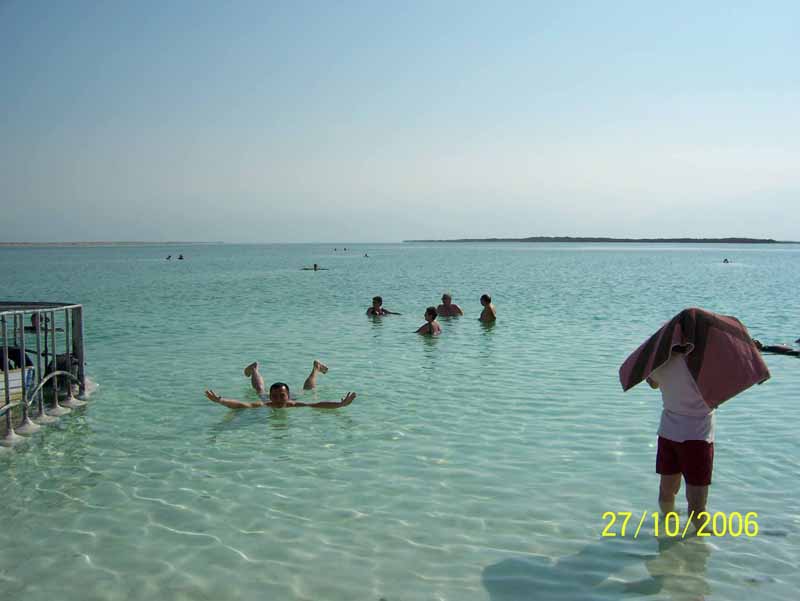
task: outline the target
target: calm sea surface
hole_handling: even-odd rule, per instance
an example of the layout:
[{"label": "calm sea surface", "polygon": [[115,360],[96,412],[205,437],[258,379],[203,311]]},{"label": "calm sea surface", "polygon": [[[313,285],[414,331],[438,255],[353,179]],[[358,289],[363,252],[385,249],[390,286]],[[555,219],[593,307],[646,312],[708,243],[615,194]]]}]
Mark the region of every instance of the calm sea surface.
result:
[{"label": "calm sea surface", "polygon": [[[692,305],[739,317],[762,342],[791,342],[800,337],[800,246],[477,244],[352,245],[346,253],[332,244],[0,249],[1,300],[67,301],[85,304],[88,375],[98,385],[89,405],[33,436],[24,446],[0,453],[0,600],[279,600],[352,601],[587,599],[796,599],[800,583],[800,358],[765,356],[773,378],[728,402],[718,411],[715,468],[709,508],[721,512],[757,512],[758,535],[677,540],[654,536],[650,516],[635,540],[631,523],[625,537],[603,538],[604,512],[633,511],[632,522],[657,509],[658,478],[654,471],[660,395],[644,385],[622,394],[616,372],[627,354],[679,310]],[[260,360],[266,381],[286,380],[301,400],[337,400],[350,389],[359,397],[345,410],[229,410],[203,398],[208,386],[235,399],[256,400],[241,367]],[[433,340],[412,334],[444,291],[450,291],[466,316],[442,321],[443,335]],[[500,318],[490,329],[477,322],[481,293],[492,294]],[[331,367],[311,394],[299,390],[315,357]],[[376,293],[399,315],[372,320],[363,314]],[[298,269],[315,262],[330,269],[319,273]],[[186,261],[163,260],[182,251]]]}]

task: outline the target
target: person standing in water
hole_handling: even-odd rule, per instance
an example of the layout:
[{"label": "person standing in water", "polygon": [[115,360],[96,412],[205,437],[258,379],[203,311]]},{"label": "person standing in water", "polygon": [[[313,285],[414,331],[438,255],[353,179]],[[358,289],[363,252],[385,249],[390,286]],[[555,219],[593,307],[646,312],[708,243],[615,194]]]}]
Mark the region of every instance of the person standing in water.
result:
[{"label": "person standing in water", "polygon": [[675,511],[675,498],[680,489],[682,478],[686,483],[686,496],[689,512],[697,528],[700,522],[698,514],[705,511],[713,470],[715,421],[714,409],[708,406],[688,368],[685,356],[687,348],[675,346],[669,360],[653,371],[646,380],[650,386],[661,391],[663,406],[658,433],[656,472],[660,474],[659,501],[660,509],[665,514]]},{"label": "person standing in water", "polygon": [[456,304],[452,302],[452,296],[448,293],[444,293],[441,299],[443,303],[436,308],[439,316],[448,317],[463,316],[463,310]]},{"label": "person standing in water", "polygon": [[483,307],[483,309],[479,318],[480,322],[489,323],[496,321],[496,310],[492,302],[491,297],[487,294],[483,294],[480,298],[480,302]]},{"label": "person standing in water", "polygon": [[423,335],[427,335],[436,336],[441,334],[441,326],[436,320],[438,314],[436,308],[431,306],[426,309],[424,317],[426,321],[426,323],[419,327],[416,333]]},{"label": "person standing in water", "polygon": [[382,307],[383,301],[382,296],[375,296],[372,300],[372,306],[366,310],[366,315],[371,316],[398,315],[402,315],[399,313],[393,312],[386,309]]}]

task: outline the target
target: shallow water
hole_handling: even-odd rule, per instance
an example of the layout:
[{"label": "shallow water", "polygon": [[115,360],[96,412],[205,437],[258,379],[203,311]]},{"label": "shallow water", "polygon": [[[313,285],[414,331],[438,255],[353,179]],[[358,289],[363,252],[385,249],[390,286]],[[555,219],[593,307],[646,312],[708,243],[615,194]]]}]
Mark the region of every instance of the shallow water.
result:
[{"label": "shallow water", "polygon": [[[0,454],[4,524],[0,534],[0,592],[3,600],[184,599],[412,600],[635,599],[792,599],[800,585],[800,457],[797,436],[800,359],[766,355],[773,379],[728,402],[718,412],[715,472],[709,506],[714,512],[758,512],[759,535],[685,540],[656,539],[649,518],[638,538],[602,538],[604,511],[656,511],[655,441],[661,401],[657,392],[641,386],[623,395],[616,375],[626,355],[682,307],[699,306],[741,318],[755,338],[776,344],[800,338],[800,246],[480,244],[355,245],[346,253],[332,245],[277,245],[0,249],[3,300],[52,300],[84,303],[89,377],[99,384],[88,406],[33,436],[26,445]],[[349,389],[359,394],[352,406],[334,412],[307,409],[232,411],[204,399],[207,386],[235,399],[256,400],[241,367],[258,359],[267,381],[286,380],[301,400],[337,400]],[[447,289],[467,315],[442,321],[443,334],[435,340],[414,335],[424,312]],[[500,315],[494,328],[480,325],[478,297],[490,292]],[[331,367],[311,394],[299,390],[315,357]],[[373,320],[363,315],[374,293],[402,315]],[[331,269],[317,273],[298,269],[316,262]],[[187,261],[163,260],[182,251]]]}]

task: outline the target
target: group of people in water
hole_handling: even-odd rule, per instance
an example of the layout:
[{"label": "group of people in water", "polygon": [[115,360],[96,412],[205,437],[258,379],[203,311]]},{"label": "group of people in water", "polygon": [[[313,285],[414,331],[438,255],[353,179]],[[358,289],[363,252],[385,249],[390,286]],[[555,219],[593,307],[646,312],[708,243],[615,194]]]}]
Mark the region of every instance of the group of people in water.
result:
[{"label": "group of people in water", "polygon": [[[357,395],[353,392],[346,393],[339,402],[333,401],[325,401],[313,403],[302,403],[291,398],[289,386],[282,382],[276,382],[267,390],[259,370],[259,362],[254,362],[244,367],[244,375],[250,379],[251,386],[259,396],[259,401],[248,402],[223,397],[211,389],[205,391],[205,397],[216,403],[235,409],[266,407],[277,408],[299,407],[336,408],[350,405]],[[414,332],[422,335],[437,336],[443,331],[437,319],[439,317],[457,317],[465,315],[461,307],[454,303],[451,294],[445,292],[441,298],[441,304],[436,307],[430,305],[425,312],[425,323]],[[479,298],[483,308],[479,320],[485,324],[495,323],[497,316],[496,309],[489,294],[484,294]],[[382,296],[375,296],[372,300],[372,304],[366,311],[366,316],[377,317],[402,314],[384,308]],[[311,372],[304,382],[303,390],[311,390],[315,388],[317,375],[327,373],[328,367],[318,360],[314,360]]]},{"label": "group of people in water", "polygon": [[[296,407],[337,408],[347,406],[357,397],[355,392],[347,392],[340,401],[324,401],[313,403],[302,403],[291,398],[289,386],[282,382],[276,382],[267,390],[259,370],[259,362],[253,362],[244,368],[244,375],[250,379],[251,385],[259,397],[258,401],[248,402],[225,398],[210,389],[205,391],[205,395],[209,400],[233,409],[264,407],[281,408]],[[440,305],[427,307],[424,314],[425,323],[414,331],[418,334],[428,336],[439,336],[442,332],[441,324],[437,321],[438,317],[457,317],[465,315],[463,309],[454,302],[450,293],[443,293]],[[479,298],[482,309],[479,319],[482,323],[491,324],[497,320],[497,313],[491,297],[486,293]],[[402,314],[383,307],[383,297],[375,296],[365,315],[376,318]],[[800,357],[800,351],[784,345],[763,345],[757,340],[753,340],[760,352],[775,353]],[[311,372],[304,382],[303,390],[315,389],[317,374],[326,374],[329,368],[318,360],[314,360]],[[317,271],[326,269],[315,263],[311,266],[302,269]]]},{"label": "group of people in water", "polygon": [[[253,362],[244,368],[244,375],[250,379],[251,385],[259,397],[260,401],[248,402],[225,398],[210,389],[205,391],[205,395],[209,400],[233,409],[265,407],[279,408],[298,407],[337,408],[349,405],[357,397],[355,392],[347,392],[339,402],[325,401],[314,403],[302,403],[291,398],[289,386],[281,382],[273,383],[267,392],[259,369],[259,362]],[[459,305],[453,302],[451,294],[444,293],[438,306],[429,306],[424,313],[425,323],[414,332],[421,335],[437,336],[443,332],[437,317],[462,317],[464,313]],[[489,294],[484,294],[479,298],[483,308],[479,320],[483,323],[490,324],[495,322],[497,318],[496,309]],[[755,346],[762,352],[800,357],[800,351],[786,345],[765,345],[754,339]],[[366,311],[366,316],[379,317],[402,314],[383,307],[383,299],[380,295],[372,298],[372,304]],[[311,372],[304,382],[303,390],[311,390],[315,388],[317,374],[326,374],[329,368],[318,360],[314,360]],[[800,337],[796,342],[800,345]]]},{"label": "group of people in water", "polygon": [[[441,326],[437,320],[438,317],[456,317],[465,315],[463,310],[452,301],[452,296],[448,293],[443,293],[441,300],[441,304],[436,307],[430,306],[426,309],[424,315],[425,323],[416,330],[416,334],[436,336],[441,334],[442,330]],[[491,298],[488,294],[483,294],[480,298],[480,302],[483,307],[479,320],[484,323],[493,323],[496,319],[496,310]],[[381,296],[375,296],[372,300],[372,306],[366,310],[366,315],[374,317],[380,317],[388,315],[401,315],[383,307],[383,300]]]}]

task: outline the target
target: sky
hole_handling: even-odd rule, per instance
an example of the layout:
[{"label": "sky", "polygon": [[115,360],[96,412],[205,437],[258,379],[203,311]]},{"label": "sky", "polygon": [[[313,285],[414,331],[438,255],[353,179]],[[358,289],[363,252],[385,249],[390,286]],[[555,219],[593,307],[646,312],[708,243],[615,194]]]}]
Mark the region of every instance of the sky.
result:
[{"label": "sky", "polygon": [[406,239],[545,236],[690,237],[742,236],[800,241],[800,2],[474,2],[136,1],[0,0],[0,242],[89,241],[394,242]]}]

